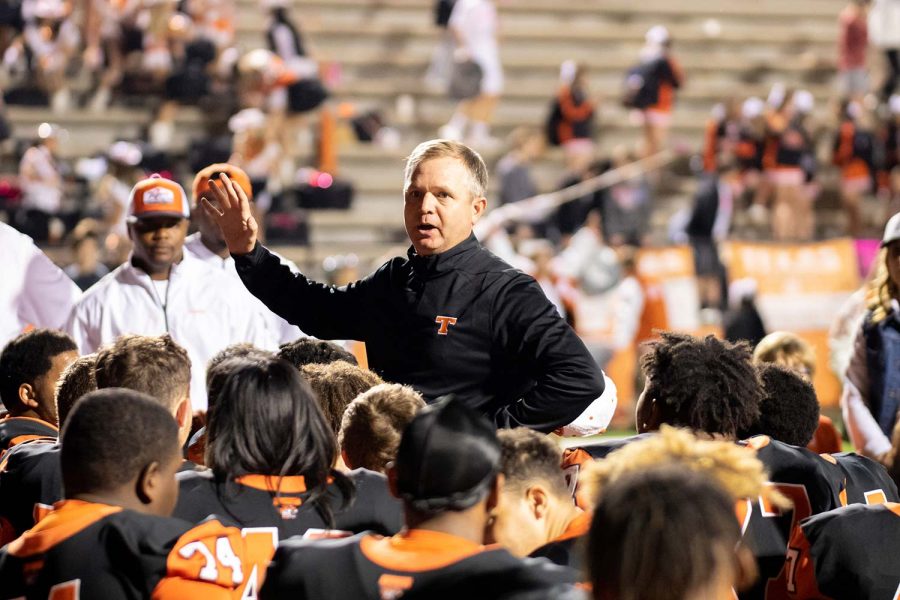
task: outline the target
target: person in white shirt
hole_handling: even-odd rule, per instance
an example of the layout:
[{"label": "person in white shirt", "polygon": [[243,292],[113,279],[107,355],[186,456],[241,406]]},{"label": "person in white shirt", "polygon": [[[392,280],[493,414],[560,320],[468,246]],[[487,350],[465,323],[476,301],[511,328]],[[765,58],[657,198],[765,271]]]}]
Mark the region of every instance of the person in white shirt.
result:
[{"label": "person in white shirt", "polygon": [[[496,140],[490,137],[489,127],[498,101],[503,89],[504,81],[497,40],[498,26],[497,10],[492,0],[456,0],[448,25],[456,44],[455,59],[458,63],[470,60],[478,64],[482,74],[479,93],[476,97],[462,101],[451,119],[440,131],[441,137],[457,140],[465,138],[467,144],[478,147],[496,144]],[[467,136],[464,132],[468,126],[470,130]]]},{"label": "person in white shirt", "polygon": [[24,153],[19,164],[19,179],[22,191],[22,207],[27,213],[27,232],[39,242],[46,241],[51,235],[50,220],[61,212],[63,196],[63,180],[59,161],[56,156],[61,130],[58,126],[43,122],[38,128],[38,142]]},{"label": "person in white shirt", "polygon": [[0,222],[0,246],[2,253],[0,264],[0,339],[0,348],[28,328],[47,328],[58,329],[63,326],[72,308],[81,296],[81,292],[75,283],[34,244],[33,240],[10,226]]},{"label": "person in white shirt", "polygon": [[[239,277],[219,226],[199,207],[200,198],[204,197],[215,203],[213,195],[207,193],[209,179],[218,177],[218,173],[224,173],[241,187],[252,204],[253,201],[252,183],[246,173],[238,167],[225,163],[218,163],[208,166],[197,173],[192,186],[192,219],[198,228],[198,232],[187,237],[184,246],[185,253],[230,276],[251,303],[255,305],[265,321],[269,330],[279,344],[292,342],[305,335],[299,328],[289,323],[271,311],[245,288]],[[296,272],[300,271],[292,262],[279,255],[281,262]]]},{"label": "person in white shirt", "polygon": [[129,206],[128,230],[134,246],[129,259],[93,286],[76,305],[65,328],[76,341],[82,354],[90,353],[124,334],[155,335],[167,333],[188,351],[192,363],[191,399],[194,411],[204,411],[206,407],[205,373],[207,363],[217,352],[234,343],[249,342],[263,349],[274,350],[276,345],[258,310],[232,278],[183,252],[190,212],[184,190],[175,182],[154,175],[137,183],[132,191]]}]

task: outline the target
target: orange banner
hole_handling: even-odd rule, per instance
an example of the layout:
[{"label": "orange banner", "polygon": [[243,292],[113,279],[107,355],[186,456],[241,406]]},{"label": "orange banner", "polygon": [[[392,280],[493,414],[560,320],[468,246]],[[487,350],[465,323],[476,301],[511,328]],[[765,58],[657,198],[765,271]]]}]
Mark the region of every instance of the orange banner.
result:
[{"label": "orange banner", "polygon": [[755,279],[757,286],[757,305],[768,333],[780,330],[790,331],[803,338],[815,348],[817,362],[814,384],[821,404],[826,407],[838,405],[841,388],[838,380],[829,369],[828,357],[827,333],[835,314],[860,284],[854,240],[840,239],[823,242],[804,244],[789,244],[730,242],[723,244],[721,255],[731,281],[746,278]]}]

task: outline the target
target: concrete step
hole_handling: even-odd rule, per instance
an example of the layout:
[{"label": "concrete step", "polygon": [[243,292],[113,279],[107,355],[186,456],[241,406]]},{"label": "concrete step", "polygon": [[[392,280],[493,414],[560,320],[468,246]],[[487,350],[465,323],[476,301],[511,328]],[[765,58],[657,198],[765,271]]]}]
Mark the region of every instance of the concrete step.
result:
[{"label": "concrete step", "polygon": [[[833,20],[822,22],[810,21],[792,25],[773,19],[768,23],[710,23],[708,19],[699,18],[690,22],[673,24],[668,28],[679,48],[730,46],[757,44],[772,46],[791,46],[802,45],[835,47],[838,30]],[[418,16],[423,22],[412,28],[409,23],[374,20],[368,15],[343,15],[310,20],[301,19],[302,30],[318,51],[336,47],[343,51],[364,47],[365,44],[382,44],[408,51],[421,48],[429,53],[443,30],[436,27],[428,27],[428,13]],[[565,28],[550,27],[548,22],[535,23],[510,21],[501,18],[500,37],[503,47],[516,49],[536,44],[551,44],[555,48],[564,49],[578,43],[579,47],[615,48],[617,44],[635,44],[637,49],[642,44],[647,28],[646,23],[624,22],[610,23],[603,27],[589,21],[565,23]],[[242,18],[238,30],[239,39],[250,42],[263,36],[268,23],[268,15],[251,12]],[[360,32],[360,25],[366,28]]]},{"label": "concrete step", "polygon": [[[744,22],[777,18],[800,17],[809,20],[834,21],[837,14],[846,3],[841,0],[794,0],[790,2],[775,0],[756,0],[752,3],[735,0],[722,0],[712,3],[707,0],[685,0],[675,3],[664,0],[650,0],[640,3],[633,3],[626,0],[587,0],[566,4],[557,3],[547,0],[517,0],[500,4],[499,11],[504,16],[532,17],[536,20],[547,17],[583,20],[588,17],[599,15],[624,20],[649,19],[654,22],[666,20],[682,20],[713,15],[723,18],[732,18]],[[292,4],[297,15],[313,15],[321,18],[334,15],[386,15],[396,19],[424,13],[431,17],[431,4],[416,0],[318,0],[295,0]],[[259,10],[258,0],[237,0],[238,9],[242,15]]]}]

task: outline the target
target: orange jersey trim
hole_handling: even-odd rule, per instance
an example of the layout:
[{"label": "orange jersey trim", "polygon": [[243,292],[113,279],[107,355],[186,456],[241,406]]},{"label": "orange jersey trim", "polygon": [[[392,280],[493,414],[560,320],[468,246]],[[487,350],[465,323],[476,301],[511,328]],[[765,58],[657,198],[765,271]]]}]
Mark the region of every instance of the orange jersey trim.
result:
[{"label": "orange jersey trim", "polygon": [[259,490],[275,493],[279,492],[286,493],[302,493],[308,490],[303,476],[288,476],[282,477],[267,475],[250,474],[238,477],[234,480],[239,484]]},{"label": "orange jersey trim", "polygon": [[58,427],[51,423],[39,418],[22,416],[15,417],[15,416],[8,415],[0,419],[0,421],[6,422],[10,421],[19,420],[23,420],[32,421],[38,423],[47,427],[58,433],[59,431]]},{"label": "orange jersey trim", "polygon": [[427,530],[412,529],[392,537],[367,536],[360,539],[360,550],[367,559],[384,568],[402,572],[419,572],[439,569],[484,551],[486,547],[450,534]]},{"label": "orange jersey trim", "polygon": [[889,510],[895,514],[895,515],[900,516],[900,503],[886,502],[882,504]]},{"label": "orange jersey trim", "polygon": [[43,553],[107,516],[122,511],[121,507],[77,500],[66,500],[57,504],[54,510],[27,532],[9,544],[8,551],[12,556],[25,557]]},{"label": "orange jersey trim", "polygon": [[819,419],[819,424],[816,430],[813,438],[808,445],[807,448],[816,453],[835,453],[843,451],[840,436],[831,419],[825,415],[821,415]]},{"label": "orange jersey trim", "polygon": [[591,524],[593,515],[592,512],[584,511],[569,523],[563,533],[558,537],[553,540],[553,542],[559,542],[587,535]]}]

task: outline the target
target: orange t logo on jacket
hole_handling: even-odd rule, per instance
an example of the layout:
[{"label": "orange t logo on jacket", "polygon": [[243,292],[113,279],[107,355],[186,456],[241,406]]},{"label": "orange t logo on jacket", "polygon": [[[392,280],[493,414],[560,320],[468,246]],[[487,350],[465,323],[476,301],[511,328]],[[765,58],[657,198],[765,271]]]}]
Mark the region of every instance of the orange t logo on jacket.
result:
[{"label": "orange t logo on jacket", "polygon": [[440,326],[438,330],[438,335],[448,335],[449,327],[450,325],[454,325],[458,322],[456,317],[441,316],[437,316],[435,320]]}]

